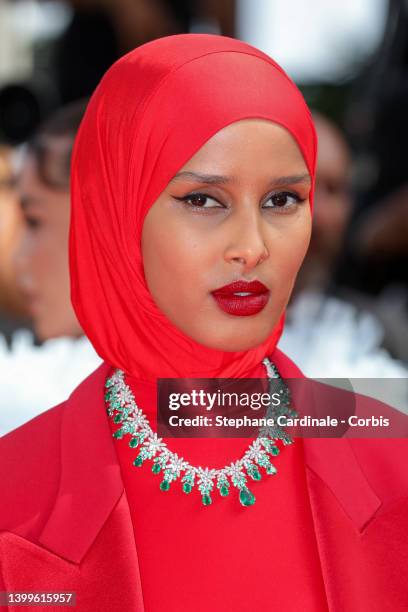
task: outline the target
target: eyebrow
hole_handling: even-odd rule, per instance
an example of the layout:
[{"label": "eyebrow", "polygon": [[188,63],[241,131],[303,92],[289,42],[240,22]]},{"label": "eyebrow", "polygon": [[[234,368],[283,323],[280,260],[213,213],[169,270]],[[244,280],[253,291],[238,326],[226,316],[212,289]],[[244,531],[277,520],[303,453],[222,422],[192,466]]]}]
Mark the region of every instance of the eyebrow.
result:
[{"label": "eyebrow", "polygon": [[[188,180],[205,184],[224,184],[236,182],[236,179],[227,176],[203,174],[189,171],[182,171],[175,175],[170,182],[175,182],[179,180]],[[279,186],[292,184],[305,183],[311,183],[311,176],[307,173],[305,174],[299,174],[272,178],[270,182],[271,185]]]}]

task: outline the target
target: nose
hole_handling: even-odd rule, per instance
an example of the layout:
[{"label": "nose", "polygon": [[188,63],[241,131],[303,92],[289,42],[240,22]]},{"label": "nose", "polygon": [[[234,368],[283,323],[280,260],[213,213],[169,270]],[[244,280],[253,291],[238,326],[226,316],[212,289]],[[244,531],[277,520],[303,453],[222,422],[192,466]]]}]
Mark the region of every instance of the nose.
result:
[{"label": "nose", "polygon": [[237,215],[234,223],[231,222],[228,245],[225,250],[224,258],[228,263],[240,265],[242,272],[248,272],[267,259],[269,255],[263,230],[264,221],[256,214],[247,214]]}]

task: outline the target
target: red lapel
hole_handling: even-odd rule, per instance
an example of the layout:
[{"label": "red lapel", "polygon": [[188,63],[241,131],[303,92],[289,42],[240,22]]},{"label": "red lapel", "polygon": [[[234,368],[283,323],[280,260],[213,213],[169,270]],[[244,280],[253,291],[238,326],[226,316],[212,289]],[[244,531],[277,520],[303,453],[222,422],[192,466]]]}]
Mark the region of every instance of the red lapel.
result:
[{"label": "red lapel", "polygon": [[39,538],[41,544],[58,555],[76,563],[80,562],[92,544],[123,492],[124,488],[104,406],[104,382],[110,367],[104,363],[74,391],[67,402],[63,412],[61,431],[61,474],[58,493],[52,510]]},{"label": "red lapel", "polygon": [[363,530],[374,516],[381,505],[381,501],[366,478],[359,464],[347,438],[336,439],[332,438],[305,438],[303,442],[304,446],[306,466],[324,482],[336,497],[343,509],[359,531]]}]

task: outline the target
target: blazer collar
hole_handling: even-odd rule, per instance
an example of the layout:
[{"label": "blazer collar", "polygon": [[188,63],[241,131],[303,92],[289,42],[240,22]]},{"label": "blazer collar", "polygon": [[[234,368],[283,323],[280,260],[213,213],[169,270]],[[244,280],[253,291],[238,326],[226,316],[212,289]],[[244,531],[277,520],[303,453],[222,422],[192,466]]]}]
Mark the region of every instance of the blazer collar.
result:
[{"label": "blazer collar", "polygon": [[[120,498],[124,490],[119,464],[106,415],[104,400],[104,381],[111,367],[104,363],[76,389],[67,401],[63,412],[61,434],[61,472],[58,492],[54,505],[38,539],[39,544],[69,561],[80,563]],[[381,503],[361,469],[347,439],[318,439],[304,438],[305,464],[326,483],[358,530],[362,530],[374,515]]]},{"label": "blazer collar", "polygon": [[65,559],[79,563],[87,552],[121,496],[124,487],[105,409],[104,398],[104,383],[111,366],[104,363],[77,388],[66,402],[63,413],[61,431],[61,470],[59,487],[54,506],[38,540],[40,544]]},{"label": "blazer collar", "polygon": [[366,527],[381,505],[381,501],[368,481],[355,455],[347,438],[304,438],[305,465],[320,477],[334,494],[346,513],[352,521],[359,532]]}]

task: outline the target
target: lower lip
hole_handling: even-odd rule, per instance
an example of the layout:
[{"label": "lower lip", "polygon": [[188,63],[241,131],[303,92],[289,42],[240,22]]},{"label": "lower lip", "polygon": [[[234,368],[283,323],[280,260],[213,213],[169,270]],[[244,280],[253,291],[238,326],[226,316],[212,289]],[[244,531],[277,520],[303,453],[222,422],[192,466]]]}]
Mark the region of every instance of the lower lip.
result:
[{"label": "lower lip", "polygon": [[254,294],[247,296],[212,294],[218,305],[221,309],[229,314],[236,316],[250,316],[259,313],[266,305],[269,299],[269,291],[261,294]]}]

